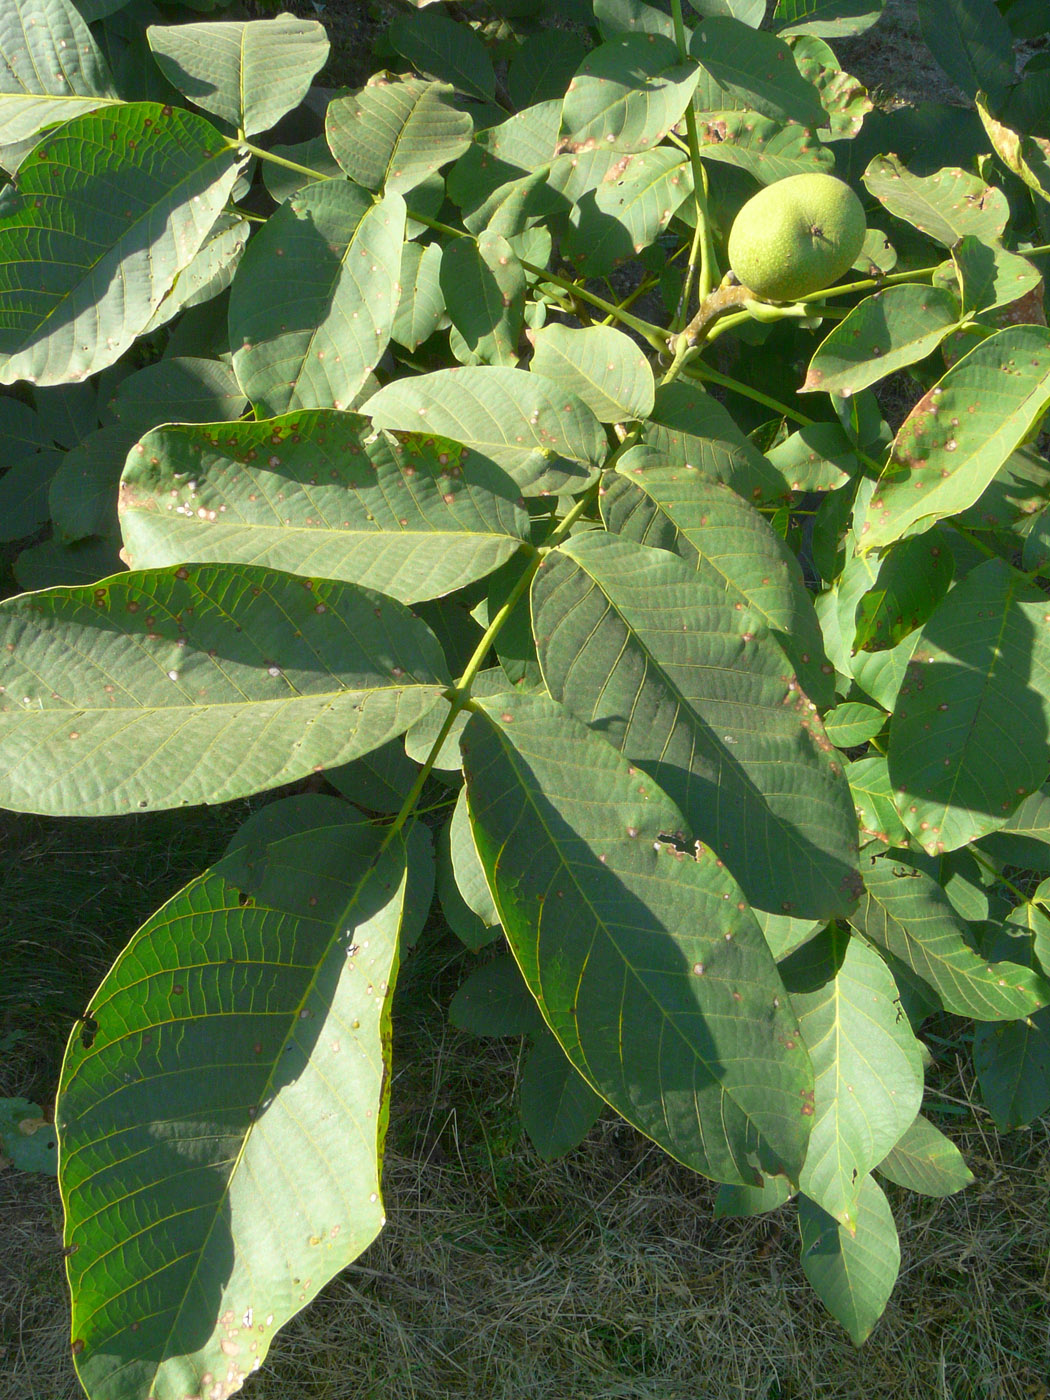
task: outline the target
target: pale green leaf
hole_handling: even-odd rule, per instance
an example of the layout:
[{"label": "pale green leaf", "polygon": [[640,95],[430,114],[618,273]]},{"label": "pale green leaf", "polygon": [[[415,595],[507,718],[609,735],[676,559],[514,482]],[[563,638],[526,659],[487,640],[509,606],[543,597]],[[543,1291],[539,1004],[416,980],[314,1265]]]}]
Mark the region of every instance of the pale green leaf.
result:
[{"label": "pale green leaf", "polygon": [[862,702],[851,701],[839,704],[824,716],[825,729],[829,739],[840,749],[847,749],[858,746],[875,737],[880,732],[887,718],[886,714],[880,709]]},{"label": "pale green leaf", "polygon": [[862,844],[875,840],[885,845],[906,845],[907,833],[894,803],[887,762],[882,754],[868,754],[848,764],[845,770],[856,807]]},{"label": "pale green leaf", "polygon": [[528,517],[518,504],[518,490],[506,473],[459,444],[416,434],[376,434],[366,417],[329,410],[309,410],[275,419],[224,426],[173,424],[151,431],[130,455],[121,486],[120,513],[126,550],[135,567],[157,567],[189,559],[257,564],[306,576],[346,580],[377,589],[406,603],[441,596],[486,575],[516,553],[528,531]]},{"label": "pale green leaf", "polygon": [[974,1178],[958,1148],[935,1126],[920,1114],[891,1151],[877,1166],[878,1173],[898,1185],[923,1195],[938,1197],[951,1195],[971,1184]]},{"label": "pale green leaf", "polygon": [[439,328],[445,316],[445,306],[440,284],[441,248],[438,244],[421,245],[415,242],[407,242],[403,245],[400,278],[401,293],[391,331],[391,339],[410,350],[414,350]]},{"label": "pale green leaf", "polygon": [[800,392],[820,391],[846,397],[925,357],[933,351],[958,323],[960,313],[950,292],[936,287],[905,284],[884,289],[861,301],[827,336],[813,357]]},{"label": "pale green leaf", "polygon": [[317,21],[283,13],[271,19],[148,26],[147,37],[158,67],[171,84],[192,102],[249,136],[269,129],[302,101],[314,76],[328,58],[329,43],[323,26]]},{"label": "pale green leaf", "polygon": [[344,172],[357,183],[375,191],[388,190],[407,193],[442,166],[457,159],[470,145],[473,128],[471,116],[453,106],[453,89],[447,84],[404,79],[369,86],[357,93],[331,102],[326,111],[325,128],[328,144]]},{"label": "pale green leaf", "polygon": [[229,321],[235,372],[258,417],[270,417],[297,408],[349,408],[386,348],[397,309],[405,212],[403,197],[393,192],[375,204],[367,191],[346,181],[309,183],[279,207],[248,245],[231,287]]},{"label": "pale green leaf", "polygon": [[860,890],[856,866],[856,821],[849,789],[815,711],[757,609],[726,597],[726,590],[668,552],[614,536],[589,531],[548,554],[532,586],[532,611],[543,676],[550,693],[656,779],[686,815],[688,835],[710,845],[739,881],[750,902],[773,912],[817,919],[846,911]]},{"label": "pale green leaf", "polygon": [[815,1070],[814,1118],[808,1153],[799,1184],[801,1190],[851,1232],[859,1224],[859,1205],[864,1179],[902,1137],[920,1109],[923,1087],[923,1066],[919,1044],[899,1006],[897,987],[883,960],[861,940],[847,932],[832,935],[846,947],[833,977],[819,990],[792,993],[792,1001]]},{"label": "pale green leaf", "polygon": [[795,174],[829,172],[834,163],[834,156],[829,148],[820,144],[813,134],[797,124],[782,125],[770,119],[745,111],[701,112],[697,125],[700,149],[702,157],[741,168],[765,186]]},{"label": "pale green leaf", "polygon": [[1012,963],[992,963],[972,950],[968,926],[958,915],[938,883],[898,853],[864,861],[865,894],[850,920],[859,933],[885,952],[898,961],[938,998],[945,1010],[981,1021],[1011,1020],[1029,1014],[1050,1002],[1050,982],[1035,972]]},{"label": "pale green leaf", "polygon": [[83,816],[223,801],[295,780],[324,767],[349,761],[402,732],[437,702],[447,680],[439,647],[429,630],[400,604],[352,584],[298,577],[255,566],[206,564],[118,575],[97,586],[58,588],[8,599],[0,605],[3,658],[0,677],[0,800],[11,809]]},{"label": "pale green leaf", "polygon": [[67,0],[7,0],[0,12],[0,164],[13,170],[22,156],[14,150],[46,127],[119,101],[106,62],[80,12]]},{"label": "pale green leaf", "polygon": [[[165,296],[144,328],[143,335],[149,335],[167,324],[179,313],[216,297],[229,286],[246,243],[250,226],[248,221],[229,214],[221,214],[189,264],[179,272],[169,293]],[[225,341],[221,344],[208,343],[207,350],[214,353],[225,348]],[[174,353],[173,342],[169,341],[169,353]]]},{"label": "pale green leaf", "polygon": [[863,33],[877,23],[886,0],[777,0],[773,20],[774,28],[784,34],[810,34],[828,37],[844,37]]},{"label": "pale green leaf", "polygon": [[876,549],[973,506],[1050,404],[1050,331],[1045,326],[1021,325],[1005,329],[980,342],[917,403],[900,428],[862,528],[863,549]]},{"label": "pale green leaf", "polygon": [[[233,851],[150,918],[119,957],[86,1010],[88,1030],[73,1033],[63,1067],[57,1109],[75,1360],[82,1383],[94,1400],[232,1392],[262,1362],[277,1330],[374,1239],[385,1222],[380,1176],[389,1082],[390,1004],[397,972],[406,890],[406,852],[399,841],[382,853],[381,833],[333,801],[338,817],[283,839],[255,838]],[[295,1188],[289,1190],[288,1163],[295,1162]]]},{"label": "pale green leaf", "polygon": [[693,468],[662,465],[650,447],[630,451],[616,461],[618,476],[607,478],[601,500],[602,516],[610,532],[673,552],[692,566],[702,580],[723,591],[727,603],[740,604],[757,613],[788,655],[807,695],[822,708],[832,702],[833,690],[816,615],[798,563],[792,552],[757,511],[727,486],[703,476]]},{"label": "pale green leaf", "polygon": [[882,1190],[869,1175],[861,1183],[855,1233],[849,1231],[804,1195],[799,1199],[799,1223],[802,1246],[801,1263],[807,1278],[829,1311],[845,1329],[856,1346],[862,1345],[882,1314],[892,1292],[900,1266],[900,1246],[893,1217]]},{"label": "pale green leaf", "polygon": [[457,888],[467,907],[488,927],[499,925],[499,918],[476,847],[468,813],[465,788],[461,787],[449,826],[450,857]]},{"label": "pale green leaf", "polygon": [[655,388],[653,373],[641,349],[625,334],[611,327],[597,326],[575,329],[554,322],[531,334],[534,352],[529,367],[577,396],[592,409],[599,421],[613,423],[647,418],[653,409]]},{"label": "pale green leaf", "polygon": [[428,431],[456,440],[491,458],[513,478],[524,496],[540,495],[564,489],[583,490],[609,450],[604,433],[590,409],[576,397],[539,375],[515,368],[482,366],[437,371],[391,382],[360,407],[378,427],[411,431]]},{"label": "pale green leaf", "polygon": [[1041,280],[1040,272],[1029,260],[983,241],[968,233],[952,249],[952,259],[961,281],[963,310],[967,312],[982,312],[1009,306],[1039,287]]},{"label": "pale green leaf", "polygon": [[988,242],[999,240],[1009,216],[1008,201],[1002,191],[988,185],[980,177],[958,168],[945,167],[926,177],[914,176],[895,155],[878,155],[870,163],[862,176],[866,187],[890,213],[910,224],[932,239],[950,248],[968,233]]}]

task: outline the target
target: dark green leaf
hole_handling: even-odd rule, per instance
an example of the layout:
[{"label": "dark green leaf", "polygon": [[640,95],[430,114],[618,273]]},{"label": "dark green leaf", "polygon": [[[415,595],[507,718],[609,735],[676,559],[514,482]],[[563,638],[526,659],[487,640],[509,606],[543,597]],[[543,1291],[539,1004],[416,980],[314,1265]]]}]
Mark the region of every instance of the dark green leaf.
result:
[{"label": "dark green leaf", "polygon": [[508,953],[503,953],[472,971],[458,989],[449,1006],[449,1019],[452,1025],[480,1036],[492,1037],[519,1036],[542,1031],[543,1022],[534,1000],[514,958]]},{"label": "dark green leaf", "polygon": [[545,1161],[554,1161],[579,1145],[600,1116],[604,1102],[572,1065],[555,1037],[544,1029],[536,1037],[525,1060],[520,1083],[520,1108],[523,1125],[538,1155]]},{"label": "dark green leaf", "polygon": [[31,535],[50,519],[49,488],[54,475],[63,462],[63,454],[55,449],[49,449],[18,461],[7,469],[0,478],[0,541],[15,541]]},{"label": "dark green leaf", "polygon": [[793,1195],[792,1186],[783,1175],[765,1177],[761,1186],[721,1184],[717,1189],[713,1211],[714,1218],[744,1218],[773,1211],[788,1201]]},{"label": "dark green leaf", "polygon": [[466,23],[457,23],[443,15],[431,11],[421,14],[400,16],[388,27],[387,36],[394,49],[423,72],[450,84],[463,93],[490,99],[495,95],[495,76],[491,60],[483,43]]},{"label": "dark green leaf", "polygon": [[993,0],[918,0],[918,17],[922,36],[936,60],[952,82],[972,99],[980,92],[990,94],[993,100],[1000,98],[1014,80],[1013,35]]},{"label": "dark green leaf", "polygon": [[954,566],[946,531],[936,528],[920,536],[898,542],[880,560],[875,586],[863,595],[856,608],[856,630],[854,645],[857,649],[886,649],[895,646],[918,627],[923,625],[948,590],[953,578]]},{"label": "dark green leaf", "polygon": [[657,34],[621,35],[588,52],[565,94],[561,122],[563,150],[598,147],[622,153],[646,152],[652,149],[680,119],[696,88],[698,73],[695,63],[682,60],[674,41]]},{"label": "dark green leaf", "polygon": [[1050,870],[1050,786],[1044,786],[1027,796],[997,831],[981,839],[979,848],[993,855],[1005,864],[1042,872]]},{"label": "dark green leaf", "polygon": [[231,369],[221,361],[188,357],[172,357],[157,362],[124,378],[102,413],[103,419],[119,426],[132,436],[140,436],[161,423],[213,423],[217,432],[219,423],[238,418],[247,404]]},{"label": "dark green leaf", "polygon": [[785,41],[768,32],[756,31],[736,18],[715,16],[706,20],[695,32],[690,43],[690,51],[720,87],[728,91],[748,109],[783,124],[794,122],[811,129],[826,125],[826,116],[815,87],[798,71]]},{"label": "dark green leaf", "polygon": [[734,881],[709,852],[682,854],[665,836],[682,826],[682,816],[662,792],[601,739],[549,699],[508,694],[471,716],[463,741],[469,808],[478,848],[509,943],[547,1022],[576,1070],[625,1117],[681,1161],[716,1179],[747,1183],[757,1180],[747,1154],[761,1149],[795,1176],[804,1155],[812,1088],[808,1064],[775,965]]},{"label": "dark green leaf", "polygon": [[585,56],[587,47],[582,37],[570,31],[559,31],[556,42],[552,42],[550,33],[542,31],[526,37],[509,64],[507,76],[508,93],[518,110],[542,102],[562,99],[574,74]]},{"label": "dark green leaf", "polygon": [[767,461],[736,424],[725,406],[698,387],[679,380],[657,389],[653,412],[644,427],[642,441],[654,449],[671,465],[694,469],[706,476],[725,483],[740,496],[758,505],[771,504],[790,496],[791,488],[784,476]]},{"label": "dark green leaf", "polygon": [[67,453],[52,475],[49,491],[50,511],[58,538],[67,544],[94,535],[115,537],[117,494],[121,471],[135,436],[122,427],[111,426],[97,430]]},{"label": "dark green leaf", "polygon": [[518,341],[522,331],[526,290],[526,277],[519,261],[506,239],[486,229],[477,239],[454,239],[442,250],[439,274],[439,285],[450,320],[462,339],[465,353],[457,355],[466,365],[491,364],[513,367],[517,360]]},{"label": "dark green leaf", "polygon": [[368,811],[395,814],[400,811],[419,773],[419,767],[406,755],[402,738],[393,739],[350,763],[326,769],[324,773],[325,780],[358,806]]},{"label": "dark green leaf", "polygon": [[1050,712],[1050,637],[1046,595],[1003,561],[990,559],[967,575],[940,603],[925,626],[891,723],[888,754],[890,775],[903,821],[917,842],[931,854],[953,850],[998,828],[1025,795],[1037,788],[1046,775],[1046,749]]},{"label": "dark green leaf", "polygon": [[33,150],[20,165],[17,186],[9,185],[0,197],[0,383],[23,379],[45,385],[80,379],[116,361],[146,327],[182,269],[191,262],[225,204],[238,173],[239,157],[209,122],[195,114],[141,102],[73,118]]},{"label": "dark green leaf", "polygon": [[587,276],[607,275],[618,263],[635,258],[640,251],[652,244],[693,189],[688,160],[674,147],[664,146],[630,157],[617,178],[603,179],[596,189],[581,196],[570,216],[565,252]]}]

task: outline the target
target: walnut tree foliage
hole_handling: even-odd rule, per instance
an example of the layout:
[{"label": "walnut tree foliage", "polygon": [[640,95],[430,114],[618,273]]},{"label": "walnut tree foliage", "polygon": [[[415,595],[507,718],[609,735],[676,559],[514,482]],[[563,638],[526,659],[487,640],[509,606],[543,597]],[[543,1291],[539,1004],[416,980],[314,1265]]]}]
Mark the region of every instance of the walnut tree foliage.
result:
[{"label": "walnut tree foliage", "polygon": [[[211,803],[296,785],[253,812],[225,854],[135,932],[70,1036],[56,1109],[76,1366],[91,1400],[222,1400],[262,1363],[274,1334],[383,1228],[382,1169],[397,972],[434,911],[478,958],[449,1009],[459,1027],[527,1038],[521,1117],[542,1157],[569,1151],[608,1109],[717,1184],[719,1214],[756,1214],[796,1199],[802,1267],[857,1344],[880,1318],[898,1274],[898,1238],[882,1182],[943,1196],[972,1180],[959,1152],[922,1111],[929,1018],[968,1017],[983,1101],[1003,1131],[1050,1107],[1050,698],[1050,468],[1036,448],[1050,385],[1041,267],[1050,220],[1050,62],[1015,48],[1043,28],[1022,0],[919,0],[926,43],[975,106],[877,112],[832,45],[876,23],[881,0],[670,0],[509,0],[402,5],[366,87],[334,94],[314,84],[328,53],[322,24],[288,15],[245,21],[121,0],[7,0],[0,29],[0,338],[1,524],[23,592],[0,603],[0,803],[15,811],[104,815]],[[761,301],[724,266],[732,218],[757,189],[802,172],[834,172],[863,198],[868,235],[843,281],[789,305]]]}]

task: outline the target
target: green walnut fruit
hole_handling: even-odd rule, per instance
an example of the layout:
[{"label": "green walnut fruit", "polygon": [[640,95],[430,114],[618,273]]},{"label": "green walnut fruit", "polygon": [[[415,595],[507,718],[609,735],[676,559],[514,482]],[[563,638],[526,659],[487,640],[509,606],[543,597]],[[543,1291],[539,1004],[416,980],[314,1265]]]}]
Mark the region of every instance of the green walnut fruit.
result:
[{"label": "green walnut fruit", "polygon": [[860,201],[847,184],[830,175],[815,173],[791,176],[766,187],[744,204],[733,223],[728,240],[728,255],[731,268],[741,283],[763,299],[789,302],[831,285],[852,265],[861,250],[865,234],[865,215]]}]

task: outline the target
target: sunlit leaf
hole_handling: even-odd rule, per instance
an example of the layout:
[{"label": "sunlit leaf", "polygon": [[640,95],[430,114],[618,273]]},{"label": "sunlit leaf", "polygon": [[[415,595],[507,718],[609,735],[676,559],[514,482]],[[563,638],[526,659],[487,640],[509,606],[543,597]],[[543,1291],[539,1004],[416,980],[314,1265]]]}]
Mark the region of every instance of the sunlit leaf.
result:
[{"label": "sunlit leaf", "polygon": [[867,1175],[861,1184],[855,1231],[849,1231],[803,1194],[799,1201],[799,1222],[802,1244],[802,1266],[807,1278],[832,1315],[840,1322],[856,1345],[860,1345],[868,1336],[884,1310],[894,1286],[900,1266],[900,1246],[892,1214],[881,1188]]},{"label": "sunlit leaf", "polygon": [[891,967],[898,961],[932,991],[946,1010],[982,1021],[1012,1020],[1029,1014],[1050,1002],[1050,982],[1037,973],[1013,963],[991,963],[972,949],[968,926],[959,918],[939,884],[899,853],[863,861],[865,893],[858,907],[849,919],[862,935],[892,957]]},{"label": "sunlit leaf", "polygon": [[151,103],[136,103],[73,118],[35,148],[19,167],[18,181],[0,194],[0,383],[23,379],[45,385],[80,379],[116,361],[146,327],[182,269],[190,264],[227,200],[238,172],[239,156],[203,117]]}]

